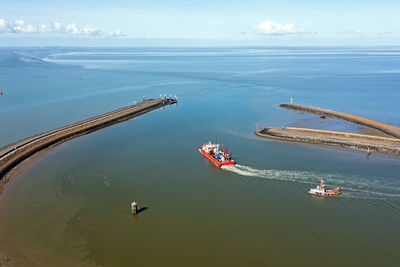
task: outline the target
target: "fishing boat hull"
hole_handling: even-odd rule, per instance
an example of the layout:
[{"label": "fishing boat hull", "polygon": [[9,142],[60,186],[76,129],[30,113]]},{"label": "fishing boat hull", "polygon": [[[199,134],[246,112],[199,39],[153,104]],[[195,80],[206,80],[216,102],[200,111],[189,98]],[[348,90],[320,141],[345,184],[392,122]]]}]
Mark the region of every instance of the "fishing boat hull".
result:
[{"label": "fishing boat hull", "polygon": [[341,194],[340,191],[336,190],[326,190],[314,189],[310,189],[309,194],[319,196],[337,196]]},{"label": "fishing boat hull", "polygon": [[222,162],[220,162],[213,157],[204,150],[201,148],[200,147],[199,152],[208,159],[215,165],[220,168],[223,166],[232,165],[236,164],[235,163],[235,161],[233,160]]}]

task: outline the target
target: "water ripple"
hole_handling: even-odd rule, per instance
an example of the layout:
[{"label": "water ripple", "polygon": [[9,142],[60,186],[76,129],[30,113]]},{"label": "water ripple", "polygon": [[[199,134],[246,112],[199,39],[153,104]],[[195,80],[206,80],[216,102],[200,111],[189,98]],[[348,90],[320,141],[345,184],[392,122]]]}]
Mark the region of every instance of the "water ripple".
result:
[{"label": "water ripple", "polygon": [[393,183],[393,181],[387,181],[383,178],[373,178],[375,179],[361,177],[353,175],[346,175],[335,173],[319,173],[307,171],[273,170],[275,169],[258,169],[238,164],[221,167],[225,170],[239,174],[246,177],[255,177],[274,180],[297,182],[316,186],[320,179],[324,179],[329,186],[342,188],[342,197],[350,198],[373,199],[386,199],[391,198],[400,199],[400,188],[399,183]]}]

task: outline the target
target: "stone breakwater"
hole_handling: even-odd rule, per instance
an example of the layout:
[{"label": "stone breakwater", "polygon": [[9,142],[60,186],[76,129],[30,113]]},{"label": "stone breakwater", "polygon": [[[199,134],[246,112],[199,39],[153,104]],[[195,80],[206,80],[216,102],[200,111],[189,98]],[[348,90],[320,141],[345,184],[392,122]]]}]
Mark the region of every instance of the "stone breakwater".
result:
[{"label": "stone breakwater", "polygon": [[400,128],[390,125],[368,119],[350,114],[320,108],[307,106],[303,105],[293,104],[281,104],[280,107],[311,113],[348,121],[354,123],[366,126],[372,128],[376,129],[382,132],[397,138],[400,138]]},{"label": "stone breakwater", "polygon": [[0,149],[0,179],[15,166],[35,153],[41,150],[79,136],[111,125],[143,114],[155,109],[172,104],[177,103],[177,99],[159,98],[157,99],[149,99],[133,105],[125,107],[100,115],[62,127],[15,142]]},{"label": "stone breakwater", "polygon": [[290,127],[271,127],[269,128],[265,128],[257,131],[256,135],[269,138],[287,141],[301,142],[319,144],[340,146],[360,150],[367,151],[369,147],[371,152],[375,152],[392,154],[400,157],[400,139],[380,137],[365,135],[331,131],[316,130]]},{"label": "stone breakwater", "polygon": [[281,104],[280,106],[284,108],[296,110],[344,120],[354,123],[373,128],[396,138],[391,138],[341,132],[289,127],[269,127],[256,131],[256,135],[263,137],[287,141],[302,142],[329,145],[333,145],[367,151],[368,149],[372,152],[386,153],[400,156],[400,128],[390,125],[371,120],[357,116],[340,112],[313,107],[295,104]]}]

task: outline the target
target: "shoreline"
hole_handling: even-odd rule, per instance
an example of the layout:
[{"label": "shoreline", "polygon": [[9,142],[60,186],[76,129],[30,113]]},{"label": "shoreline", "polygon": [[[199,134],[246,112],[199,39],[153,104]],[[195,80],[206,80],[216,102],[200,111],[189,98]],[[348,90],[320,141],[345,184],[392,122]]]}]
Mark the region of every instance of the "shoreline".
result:
[{"label": "shoreline", "polygon": [[[45,157],[47,153],[51,153],[52,152],[60,145],[68,142],[76,138],[68,138],[70,139],[66,139],[62,142],[53,144],[35,153],[29,157],[23,160],[17,165],[11,169],[5,174],[3,176],[0,180],[0,200],[7,185],[13,181],[12,177],[20,172],[22,172],[29,168],[31,164],[35,164],[38,161]],[[1,205],[0,203],[0,207],[1,209]]]},{"label": "shoreline", "polygon": [[[12,187],[14,182],[18,181],[18,176],[35,164],[41,160],[45,158],[51,154],[63,144],[69,145],[71,141],[74,142],[73,138],[72,138],[59,144],[54,144],[40,151],[25,159],[16,166],[6,173],[0,181],[0,211],[4,209],[4,205],[6,205],[4,200],[9,192],[7,192],[7,189]],[[3,222],[0,217],[0,267],[29,266],[38,266],[28,259],[11,245],[4,242],[2,237],[3,235],[4,227]]]}]

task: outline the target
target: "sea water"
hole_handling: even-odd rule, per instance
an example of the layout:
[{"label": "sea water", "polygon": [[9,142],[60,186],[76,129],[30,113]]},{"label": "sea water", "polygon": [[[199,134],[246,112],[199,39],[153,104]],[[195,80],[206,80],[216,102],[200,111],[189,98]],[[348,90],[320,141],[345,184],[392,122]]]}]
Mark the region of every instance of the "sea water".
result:
[{"label": "sea water", "polygon": [[[236,48],[0,48],[0,147],[20,139],[149,98],[177,95],[179,104],[152,111],[142,116],[69,141],[39,154],[23,164],[13,176],[0,198],[0,246],[16,262],[27,265],[36,265],[171,266],[190,265],[194,266],[303,265],[338,265],[397,265],[400,260],[398,249],[400,245],[400,162],[397,157],[373,153],[368,159],[365,152],[334,147],[274,141],[253,135],[257,127],[280,126],[296,126],[366,133],[366,128],[343,122],[280,108],[279,104],[289,102],[292,96],[295,103],[337,110],[400,126],[400,48],[365,47],[285,48],[240,47]],[[216,139],[224,145],[239,165],[217,169],[198,152],[199,145]],[[308,196],[308,190],[318,185],[321,178],[329,186],[342,188],[342,195],[338,199]],[[138,202],[139,215],[131,216],[130,205],[133,201]],[[39,61],[19,55],[15,51],[44,59]]]}]

